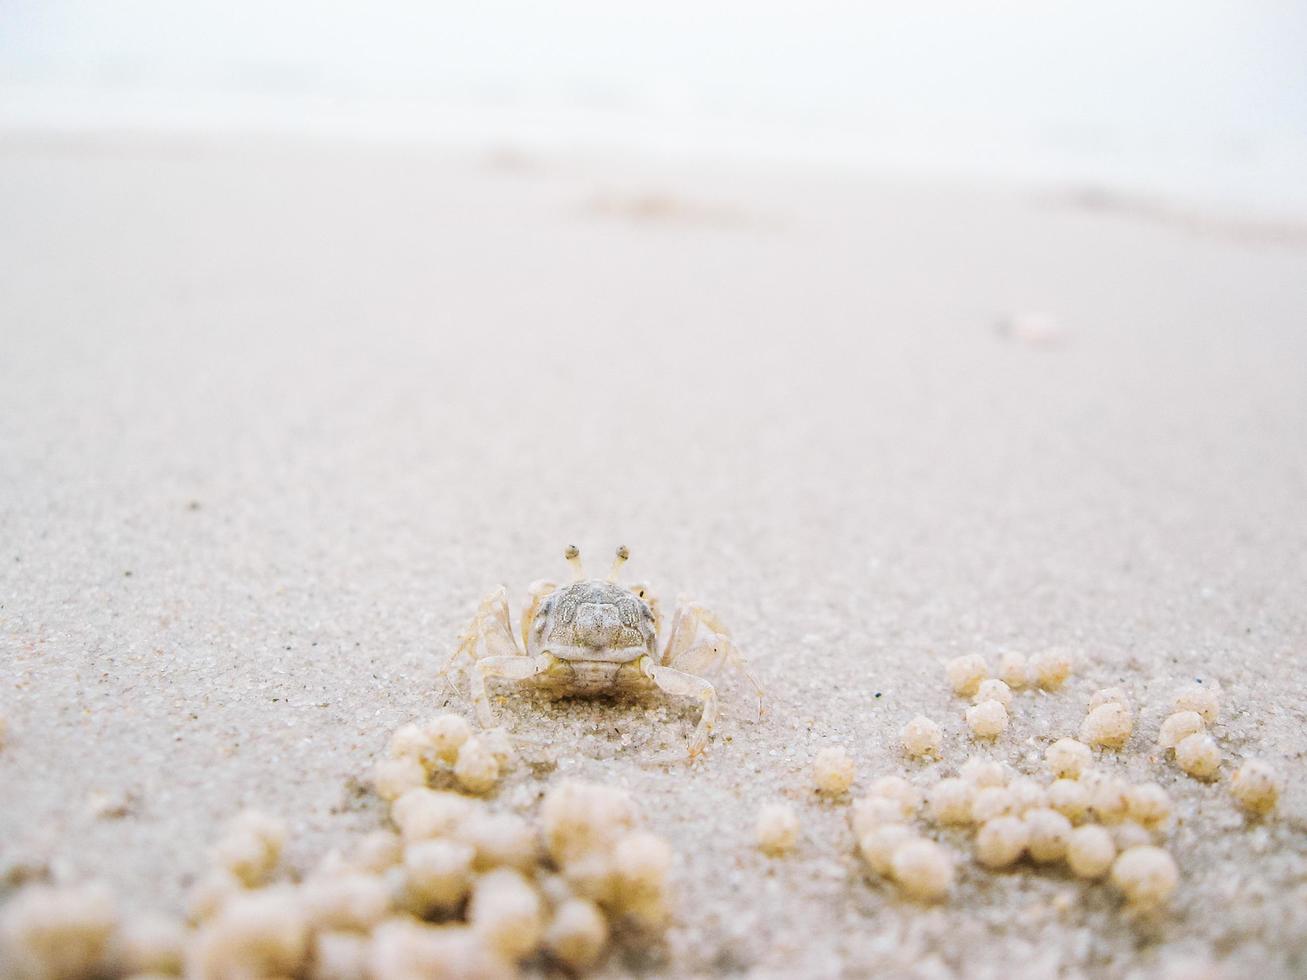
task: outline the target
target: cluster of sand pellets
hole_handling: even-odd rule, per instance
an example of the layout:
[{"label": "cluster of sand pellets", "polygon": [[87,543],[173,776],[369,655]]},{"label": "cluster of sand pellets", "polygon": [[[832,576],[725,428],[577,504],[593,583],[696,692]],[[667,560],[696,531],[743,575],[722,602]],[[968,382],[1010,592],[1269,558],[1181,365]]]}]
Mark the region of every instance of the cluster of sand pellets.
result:
[{"label": "cluster of sand pellets", "polygon": [[186,919],[131,918],[104,884],[27,886],[0,914],[0,973],[33,979],[184,976],[204,980],[301,976],[310,980],[399,980],[513,977],[524,963],[552,964],[577,973],[598,964],[614,941],[635,946],[655,939],[668,920],[671,847],[641,827],[633,799],[613,787],[575,781],[557,782],[544,796],[535,823],[459,792],[431,787],[443,779],[478,794],[490,789],[512,757],[503,733],[474,736],[461,716],[444,715],[425,725],[409,725],[397,731],[373,775],[376,792],[389,802],[390,828],[363,835],[345,852],[332,852],[298,880],[281,867],[286,834],[283,822],[251,810],[238,815],[213,846],[209,869],[190,891]]},{"label": "cluster of sand pellets", "polygon": [[[31,979],[188,976],[204,980],[271,976],[327,980],[405,980],[422,977],[511,978],[524,966],[582,972],[602,961],[610,947],[642,945],[656,938],[669,920],[669,875],[674,853],[665,841],[641,828],[635,803],[619,789],[567,780],[549,787],[534,821],[482,801],[513,763],[512,742],[502,729],[475,733],[462,716],[447,714],[396,730],[372,773],[373,788],[389,806],[390,827],[360,836],[345,852],[332,852],[304,875],[282,868],[285,824],[255,811],[239,814],[212,847],[210,867],[190,891],[185,918],[132,917],[103,883],[26,886],[0,910],[0,973]],[[1086,882],[1108,881],[1132,913],[1163,911],[1181,883],[1180,868],[1165,847],[1173,811],[1169,794],[1154,781],[1132,782],[1112,773],[1107,763],[1136,735],[1135,712],[1126,690],[1111,687],[1092,694],[1078,732],[1051,741],[1034,771],[1022,772],[982,754],[971,754],[945,778],[882,775],[854,800],[857,764],[844,746],[827,746],[812,760],[812,790],[829,806],[848,807],[854,845],[869,871],[916,903],[945,902],[962,874],[1027,873],[1059,865]],[[1008,653],[993,677],[983,657],[950,660],[945,672],[953,692],[971,702],[963,711],[969,740],[982,748],[1002,737],[1021,690],[1057,691],[1072,673],[1069,656],[1058,651],[1028,659]],[[1220,691],[1197,683],[1177,693],[1157,734],[1158,755],[1205,784],[1222,779],[1222,752],[1211,729],[1220,715]],[[1228,780],[1229,792],[1253,820],[1274,811],[1282,788],[1279,774],[1264,762],[1247,758]],[[753,828],[755,846],[776,859],[792,853],[802,837],[802,817],[791,804],[764,805]],[[909,759],[948,762],[943,729],[919,715],[902,726],[900,747]]]},{"label": "cluster of sand pellets", "polygon": [[503,729],[493,729],[475,736],[467,721],[459,715],[445,713],[424,725],[410,723],[397,730],[390,740],[388,757],[378,762],[374,768],[372,782],[377,794],[387,801],[394,801],[410,789],[426,786],[433,777],[448,773],[463,792],[478,794],[486,793],[496,785],[512,756],[512,743]]},{"label": "cluster of sand pellets", "polygon": [[[948,898],[963,856],[930,834],[957,839],[959,831],[969,834],[973,866],[988,872],[1061,865],[1084,881],[1108,880],[1133,912],[1165,908],[1180,883],[1180,868],[1163,845],[1170,830],[1172,805],[1168,793],[1154,781],[1130,782],[1094,764],[1123,749],[1135,731],[1135,714],[1126,691],[1115,687],[1093,693],[1077,737],[1060,737],[1047,746],[1040,771],[1024,774],[982,755],[972,755],[951,775],[925,786],[891,774],[875,779],[867,793],[850,804],[850,820],[857,849],[872,874],[893,882],[905,896],[928,903]],[[963,713],[971,738],[986,744],[1005,732],[1015,692],[1027,687],[1056,692],[1071,675],[1071,658],[1057,650],[1028,659],[1014,653],[1003,656],[993,677],[984,658],[970,654],[947,663],[946,678],[954,693],[973,702]],[[1220,692],[1214,685],[1195,684],[1178,692],[1158,734],[1158,748],[1188,774],[1209,781],[1219,776],[1220,749],[1207,728],[1220,714]],[[1229,788],[1236,802],[1254,818],[1274,810],[1282,787],[1279,775],[1267,763],[1249,758],[1234,774]],[[843,746],[826,746],[812,761],[813,790],[828,800],[845,800],[857,777],[855,762]],[[757,846],[772,857],[794,850],[802,826],[791,806],[775,803],[763,807],[756,826]],[[901,749],[912,760],[944,760],[944,736],[939,724],[919,714],[900,731]]]},{"label": "cluster of sand pellets", "polygon": [[[964,711],[965,721],[974,738],[995,739],[1007,730],[1015,691],[1030,687],[1053,691],[1062,686],[1071,673],[1072,662],[1069,654],[1061,650],[1050,650],[1028,658],[1012,651],[1003,655],[996,674],[992,674],[984,658],[974,654],[955,658],[946,665],[947,680],[955,694],[972,699],[973,704]],[[904,749],[912,756],[938,755],[940,729],[927,719],[919,717],[909,723],[902,734]]]}]

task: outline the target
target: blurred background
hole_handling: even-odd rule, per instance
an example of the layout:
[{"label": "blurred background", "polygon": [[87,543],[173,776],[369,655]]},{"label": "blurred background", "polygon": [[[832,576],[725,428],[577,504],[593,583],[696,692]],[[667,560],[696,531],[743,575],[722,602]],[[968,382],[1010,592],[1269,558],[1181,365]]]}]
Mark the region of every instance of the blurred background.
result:
[{"label": "blurred background", "polygon": [[1066,181],[1277,213],[1307,208],[1307,8],[1291,0],[1071,4],[1016,0],[984,5],[946,0],[868,3],[683,2],[442,3],[390,0],[374,3],[126,0],[3,0],[0,4],[0,124],[13,127],[284,133],[323,132],[369,140],[418,140],[556,151],[632,150],[663,155],[764,160],[936,177]]}]

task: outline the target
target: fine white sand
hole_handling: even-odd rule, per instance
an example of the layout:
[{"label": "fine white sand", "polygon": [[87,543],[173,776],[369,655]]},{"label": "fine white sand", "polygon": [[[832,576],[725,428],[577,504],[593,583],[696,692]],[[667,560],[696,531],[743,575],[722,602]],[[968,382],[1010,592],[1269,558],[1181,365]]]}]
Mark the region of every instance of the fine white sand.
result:
[{"label": "fine white sand", "polygon": [[[845,976],[1290,976],[1307,967],[1307,671],[1307,252],[1296,234],[1056,194],[779,175],[365,148],[9,138],[0,143],[0,705],[10,730],[0,757],[0,869],[11,881],[44,862],[57,877],[105,876],[135,905],[176,911],[222,821],[247,804],[287,817],[295,868],[384,819],[361,781],[394,727],[463,701],[438,684],[437,669],[479,597],[495,585],[565,575],[560,550],[572,541],[602,570],[618,542],[631,546],[630,576],[706,601],[730,623],[771,695],[761,723],[742,682],[724,680],[725,716],[704,760],[683,763],[694,706],[503,698],[502,720],[528,743],[497,804],[530,813],[549,782],[570,773],[626,785],[678,851],[678,919],[663,945],[609,959],[609,974]],[[928,781],[952,772],[971,748],[941,663],[962,652],[1034,651],[1056,643],[1075,651],[1078,669],[1062,693],[1021,695],[993,754],[1031,772],[1050,739],[1075,732],[1093,690],[1120,684],[1142,708],[1135,738],[1104,767],[1161,782],[1177,801],[1170,846],[1183,879],[1169,914],[1131,918],[1110,891],[1047,869],[991,874],[969,863],[965,834],[940,835],[960,859],[960,879],[948,904],[923,910],[863,874],[842,803],[816,800],[805,768],[820,746],[843,741],[860,764],[858,786],[891,771]],[[1225,688],[1218,737],[1228,760],[1262,754],[1290,778],[1278,817],[1248,824],[1224,790],[1183,777],[1153,747],[1169,694],[1197,677]],[[757,807],[779,797],[798,805],[805,835],[794,857],[767,860],[751,846]],[[945,726],[945,761],[910,765],[896,752],[896,730],[919,711]],[[1007,314],[1040,311],[1055,318],[1053,343],[994,327]]]}]

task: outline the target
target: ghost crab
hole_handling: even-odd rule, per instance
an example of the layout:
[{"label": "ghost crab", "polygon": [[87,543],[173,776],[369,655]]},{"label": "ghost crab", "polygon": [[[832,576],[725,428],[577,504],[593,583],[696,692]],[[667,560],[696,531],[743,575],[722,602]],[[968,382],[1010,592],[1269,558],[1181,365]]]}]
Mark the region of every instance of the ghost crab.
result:
[{"label": "ghost crab", "polygon": [[763,690],[725,626],[700,603],[680,601],[664,634],[658,599],[646,584],[618,585],[618,573],[630,552],[619,546],[608,579],[586,578],[577,547],[569,546],[563,555],[573,570],[574,582],[561,587],[552,581],[536,581],[528,587],[528,600],[521,617],[521,645],[512,631],[506,589],[500,586],[483,599],[445,667],[447,675],[461,657],[471,658],[470,692],[480,723],[488,728],[495,724],[486,687],[489,678],[528,682],[558,696],[645,691],[656,687],[669,694],[701,700],[702,712],[688,749],[692,759],[703,751],[718,719],[716,688],[703,676],[728,662],[742,672],[756,690],[761,717]]}]

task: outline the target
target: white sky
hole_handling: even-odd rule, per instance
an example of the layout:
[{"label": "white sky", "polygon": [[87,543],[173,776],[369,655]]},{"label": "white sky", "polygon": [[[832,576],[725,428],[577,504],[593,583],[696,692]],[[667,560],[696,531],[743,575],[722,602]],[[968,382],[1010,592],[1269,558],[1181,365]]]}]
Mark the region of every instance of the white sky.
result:
[{"label": "white sky", "polygon": [[[510,0],[471,3],[207,0],[0,0],[0,82],[20,83],[23,90],[86,88],[128,104],[142,93],[411,99],[493,113],[503,107],[628,114],[670,129],[684,123],[748,122],[782,131],[861,136],[865,148],[876,136],[941,149],[992,133],[998,150],[1024,142],[1054,146],[1059,154],[1158,156],[1172,169],[1195,156],[1198,168],[1231,167],[1220,158],[1271,153],[1307,142],[1307,4],[1299,2],[1034,2],[795,3],[572,0],[547,4]],[[1220,181],[1267,180],[1266,160]]]}]

